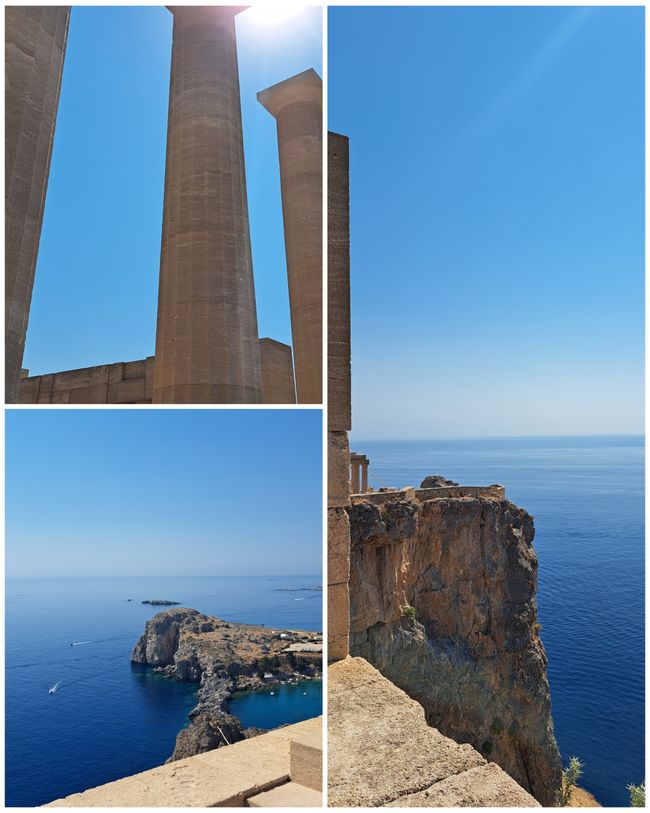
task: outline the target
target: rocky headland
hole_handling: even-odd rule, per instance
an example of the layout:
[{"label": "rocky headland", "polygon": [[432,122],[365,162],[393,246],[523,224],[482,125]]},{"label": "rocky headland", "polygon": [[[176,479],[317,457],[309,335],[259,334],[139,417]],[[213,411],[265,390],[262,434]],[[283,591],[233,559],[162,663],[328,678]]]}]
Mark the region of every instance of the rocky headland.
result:
[{"label": "rocky headland", "polygon": [[487,759],[498,764],[544,806],[554,806],[561,781],[561,762],[553,731],[546,656],[541,640],[536,606],[537,558],[532,545],[534,530],[532,517],[505,498],[494,496],[436,496],[436,486],[444,492],[443,478],[430,478],[426,484],[431,491],[402,492],[373,505],[372,495],[356,497],[348,510],[351,533],[351,599],[350,652],[365,659],[424,707],[428,724],[460,743],[470,743]]},{"label": "rocky headland", "polygon": [[180,759],[233,743],[261,732],[243,728],[239,720],[229,712],[229,699],[235,691],[260,688],[273,684],[320,676],[322,665],[322,635],[312,632],[272,629],[260,626],[227,622],[188,608],[178,608],[158,613],[146,623],[144,632],[132,650],[131,662],[148,665],[169,678],[199,684],[197,705],[190,713],[190,724],[178,733],[174,751],[168,761]]}]

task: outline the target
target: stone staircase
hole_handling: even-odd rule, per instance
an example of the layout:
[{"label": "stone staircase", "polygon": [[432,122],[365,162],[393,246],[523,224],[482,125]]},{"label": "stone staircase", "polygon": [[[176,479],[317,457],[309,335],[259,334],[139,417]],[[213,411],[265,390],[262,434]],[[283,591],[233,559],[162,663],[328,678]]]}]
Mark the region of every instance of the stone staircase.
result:
[{"label": "stone staircase", "polygon": [[296,807],[323,807],[322,780],[322,737],[319,731],[312,731],[296,737],[290,741],[290,766],[289,781],[272,789],[248,798],[247,803],[248,807],[269,807],[273,808]]}]

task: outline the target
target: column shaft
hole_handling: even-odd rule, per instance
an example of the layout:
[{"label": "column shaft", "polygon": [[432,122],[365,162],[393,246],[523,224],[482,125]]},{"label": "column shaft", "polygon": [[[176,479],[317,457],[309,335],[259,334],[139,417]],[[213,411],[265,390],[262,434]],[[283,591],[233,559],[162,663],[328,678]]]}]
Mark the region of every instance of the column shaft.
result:
[{"label": "column shaft", "polygon": [[298,403],[322,403],[322,81],[312,69],[258,93],[258,99],[277,121],[283,214],[297,395]]},{"label": "column shaft", "polygon": [[162,240],[153,399],[156,403],[261,403],[262,390],[244,162],[241,111],[234,15],[240,8],[217,6],[195,7],[172,7],[174,18]]},{"label": "column shaft", "polygon": [[354,459],[351,463],[352,472],[351,481],[351,494],[360,494],[360,462]]},{"label": "column shaft", "polygon": [[5,10],[5,185],[5,399],[9,404],[18,402],[18,391],[44,208],[66,46],[70,12],[70,6],[7,6]]},{"label": "column shaft", "polygon": [[361,465],[361,473],[362,477],[361,486],[361,493],[368,493],[368,463],[364,461]]}]

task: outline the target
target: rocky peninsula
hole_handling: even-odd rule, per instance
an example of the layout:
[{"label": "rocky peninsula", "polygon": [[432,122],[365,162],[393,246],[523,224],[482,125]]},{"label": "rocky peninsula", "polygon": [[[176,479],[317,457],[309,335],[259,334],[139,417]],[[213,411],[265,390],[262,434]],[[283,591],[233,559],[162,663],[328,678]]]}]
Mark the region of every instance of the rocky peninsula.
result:
[{"label": "rocky peninsula", "polygon": [[176,608],[158,613],[146,623],[144,632],[132,650],[131,662],[151,666],[158,672],[172,679],[198,683],[198,704],[189,714],[190,724],[178,733],[174,751],[168,761],[173,761],[234,743],[259,733],[257,729],[244,729],[237,717],[229,713],[229,700],[235,691],[257,689],[274,684],[308,678],[320,677],[322,668],[322,635],[314,632],[274,629],[261,626],[227,622],[189,608]]}]

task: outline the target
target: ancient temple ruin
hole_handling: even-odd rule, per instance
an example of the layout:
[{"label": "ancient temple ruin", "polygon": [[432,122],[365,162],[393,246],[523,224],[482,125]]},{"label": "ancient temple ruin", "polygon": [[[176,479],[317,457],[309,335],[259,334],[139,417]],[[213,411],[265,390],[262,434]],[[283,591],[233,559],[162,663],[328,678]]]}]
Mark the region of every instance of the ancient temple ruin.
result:
[{"label": "ancient temple ruin", "polygon": [[235,24],[235,16],[243,7],[213,6],[168,7],[174,18],[155,356],[144,359],[30,377],[22,365],[70,17],[70,7],[6,7],[6,402],[11,403],[215,403],[322,403],[322,80],[309,69],[257,94],[260,102],[277,120],[282,199],[293,348],[269,338],[259,338],[251,252]]}]

